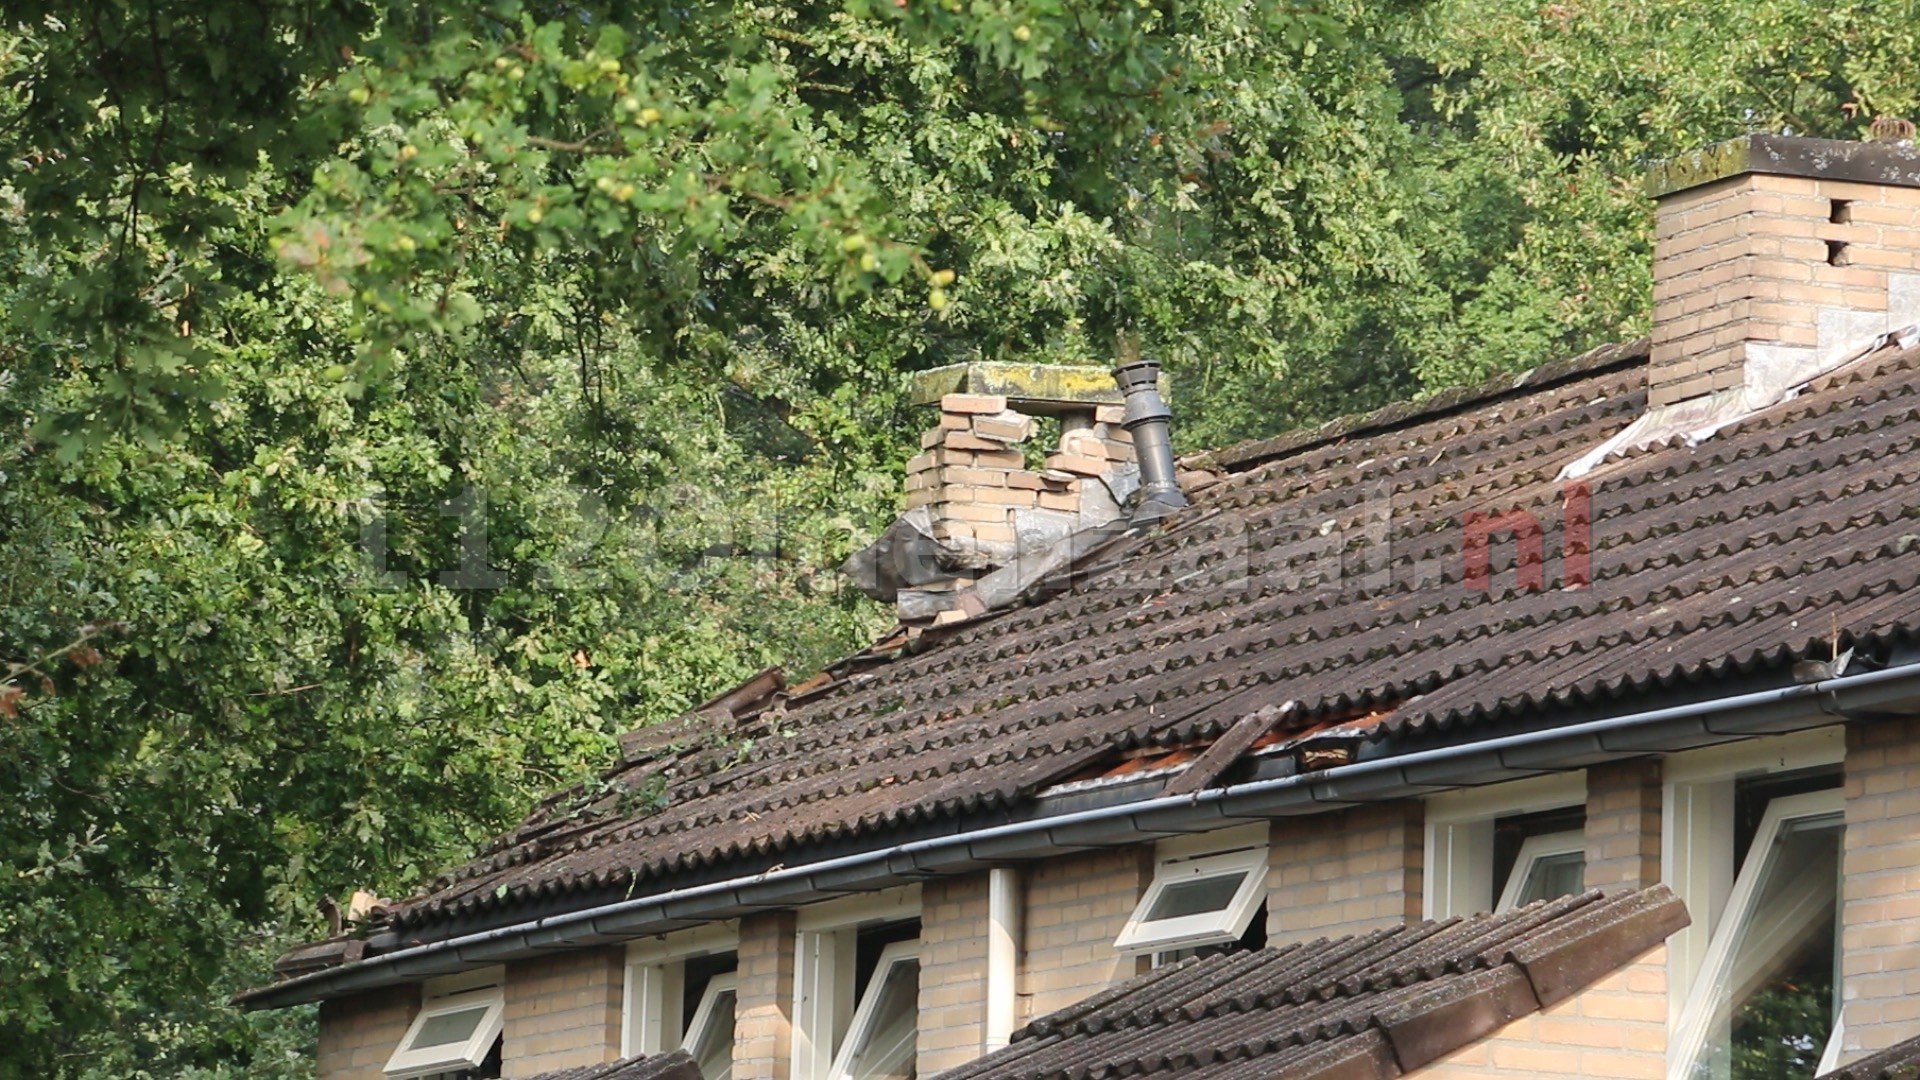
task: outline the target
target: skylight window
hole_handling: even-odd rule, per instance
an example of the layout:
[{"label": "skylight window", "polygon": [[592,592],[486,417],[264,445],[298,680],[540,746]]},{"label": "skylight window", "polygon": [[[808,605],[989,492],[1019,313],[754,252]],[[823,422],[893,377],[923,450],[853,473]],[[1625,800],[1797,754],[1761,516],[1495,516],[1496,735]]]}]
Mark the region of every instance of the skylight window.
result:
[{"label": "skylight window", "polygon": [[488,1054],[503,1027],[504,995],[498,986],[430,999],[415,1019],[383,1070],[389,1080],[404,1080],[479,1066]]},{"label": "skylight window", "polygon": [[1265,894],[1267,851],[1265,845],[1207,854],[1167,858],[1160,862],[1154,879],[1115,942],[1115,949],[1129,953],[1165,951],[1236,941],[1244,934]]}]

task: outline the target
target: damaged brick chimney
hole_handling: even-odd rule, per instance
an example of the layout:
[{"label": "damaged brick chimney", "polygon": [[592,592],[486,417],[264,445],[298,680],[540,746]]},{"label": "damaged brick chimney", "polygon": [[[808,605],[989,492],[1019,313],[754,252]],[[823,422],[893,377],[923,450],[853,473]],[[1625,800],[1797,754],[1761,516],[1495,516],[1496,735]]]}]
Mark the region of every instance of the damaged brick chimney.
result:
[{"label": "damaged brick chimney", "polygon": [[[906,509],[927,508],[932,537],[946,547],[959,570],[983,570],[1012,563],[1021,551],[1035,551],[1072,531],[1116,520],[1140,480],[1130,434],[1121,425],[1124,409],[1111,373],[1105,368],[976,363],[925,371],[913,380],[912,403],[940,408],[939,422],[922,437],[922,452],[907,463]],[[1035,430],[1036,417],[1057,417],[1060,440],[1046,453],[1039,468],[1030,468],[1023,447]]]},{"label": "damaged brick chimney", "polygon": [[[973,589],[989,573],[1036,567],[1077,538],[1127,518],[1129,501],[1142,485],[1121,388],[1107,368],[972,362],[919,373],[912,382],[911,402],[939,408],[938,421],[922,438],[921,452],[908,462],[904,512],[878,541],[851,557],[843,568],[873,597],[894,602],[901,620],[910,624],[945,621],[977,614],[983,600]],[[1042,417],[1058,421],[1059,439],[1032,460],[1027,452]]]},{"label": "damaged brick chimney", "polygon": [[1780,401],[1789,391],[1857,354],[1879,335],[1920,322],[1920,152],[1910,143],[1862,143],[1755,134],[1708,147],[1653,166],[1647,188],[1656,201],[1653,332],[1649,389],[1652,408],[1711,399],[1725,403],[1720,412],[1752,411]]}]

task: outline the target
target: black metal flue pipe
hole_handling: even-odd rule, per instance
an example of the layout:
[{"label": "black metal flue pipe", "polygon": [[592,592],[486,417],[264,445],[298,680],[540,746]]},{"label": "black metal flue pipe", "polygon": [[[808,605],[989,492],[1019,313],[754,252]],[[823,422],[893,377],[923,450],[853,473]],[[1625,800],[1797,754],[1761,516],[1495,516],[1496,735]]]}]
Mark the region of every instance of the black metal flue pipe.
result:
[{"label": "black metal flue pipe", "polygon": [[1163,518],[1190,504],[1177,483],[1175,462],[1169,434],[1170,409],[1158,390],[1160,364],[1153,360],[1141,360],[1118,366],[1113,375],[1125,398],[1124,425],[1132,437],[1141,477],[1140,496],[1128,521],[1133,524],[1142,524]]}]

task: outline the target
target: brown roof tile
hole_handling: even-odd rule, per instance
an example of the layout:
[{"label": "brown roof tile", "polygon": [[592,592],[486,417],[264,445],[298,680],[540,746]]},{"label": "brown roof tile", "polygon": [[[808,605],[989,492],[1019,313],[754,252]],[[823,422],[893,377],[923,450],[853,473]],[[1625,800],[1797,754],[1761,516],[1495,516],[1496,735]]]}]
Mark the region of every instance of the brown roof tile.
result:
[{"label": "brown roof tile", "polygon": [[702,1073],[693,1058],[684,1051],[678,1050],[651,1056],[634,1057],[599,1065],[584,1066],[539,1074],[531,1080],[703,1080]]},{"label": "brown roof tile", "polygon": [[[1794,659],[1824,658],[1832,619],[1864,649],[1906,634],[1914,621],[1920,560],[1903,557],[1920,538],[1920,350],[1875,354],[1696,446],[1673,445],[1616,457],[1590,473],[1591,586],[1563,590],[1561,468],[1624,427],[1645,408],[1644,345],[1614,348],[1484,388],[1217,455],[1232,472],[1161,529],[1120,540],[1067,592],[837,664],[833,681],[683,740],[609,771],[610,795],[561,792],[472,861],[386,914],[403,931],[585,890],[639,890],[693,870],[755,873],[791,860],[794,847],[1018,809],[1045,787],[1144,746],[1209,743],[1252,712],[1298,702],[1276,726],[1282,737],[1374,712],[1366,738],[1399,737],[1506,718],[1538,724],[1570,705],[1607,709],[1613,701],[1756,673],[1781,686]],[[1490,589],[1463,581],[1467,514],[1528,510],[1544,528],[1544,590],[1516,587],[1517,543],[1493,544]],[[1390,532],[1367,521],[1390,498]]]},{"label": "brown roof tile", "polygon": [[940,1075],[940,1080],[1091,1080],[1113,1076],[1163,1076],[1185,1080],[1296,1080],[1330,1074],[1364,1080],[1407,1073],[1575,992],[1644,953],[1689,922],[1684,906],[1664,885],[1634,892],[1586,893],[1502,913],[1385,929],[1364,935],[1206,958],[1163,967],[1041,1019],[1016,1032],[1009,1047]]},{"label": "brown roof tile", "polygon": [[1920,1077],[1920,1037],[1901,1042],[1864,1058],[1821,1075],[1820,1080],[1915,1080]]}]

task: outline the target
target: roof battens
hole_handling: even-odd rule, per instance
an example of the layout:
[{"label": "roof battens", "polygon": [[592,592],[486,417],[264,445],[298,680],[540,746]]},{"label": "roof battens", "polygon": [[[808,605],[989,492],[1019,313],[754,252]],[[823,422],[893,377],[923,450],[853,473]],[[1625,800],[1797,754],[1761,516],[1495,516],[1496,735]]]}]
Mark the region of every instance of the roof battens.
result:
[{"label": "roof battens", "polygon": [[1315,772],[1001,825],[614,903],[403,949],[240,994],[235,1000],[249,1008],[283,1007],[406,982],[546,951],[634,938],[752,911],[790,906],[969,867],[1218,828],[1253,819],[1313,813],[1328,808],[1588,766],[1599,761],[1679,750],[1760,735],[1803,730],[1862,715],[1920,711],[1920,663],[1875,672],[1374,759]]},{"label": "roof battens", "polygon": [[1136,526],[1160,519],[1190,505],[1178,484],[1169,432],[1170,410],[1158,389],[1160,366],[1155,360],[1141,360],[1117,367],[1112,376],[1126,397],[1123,425],[1132,436],[1141,476],[1140,496],[1128,519]]}]

